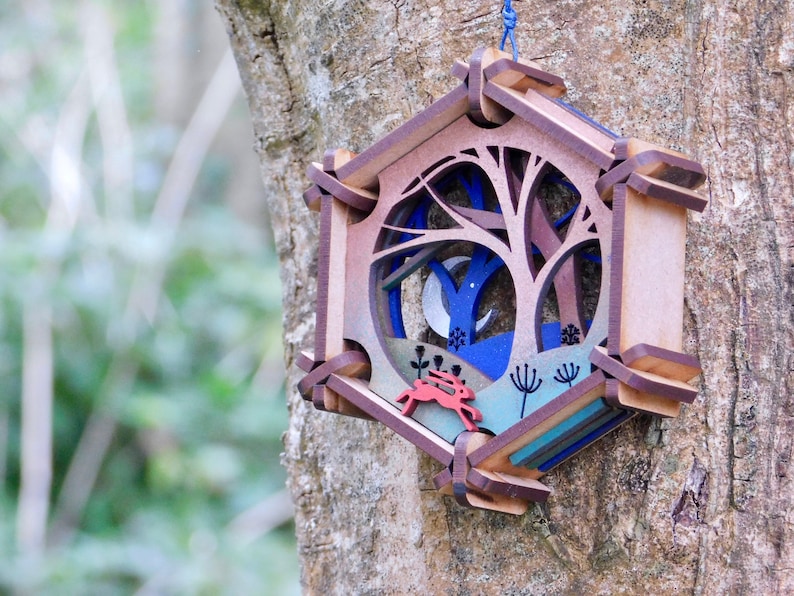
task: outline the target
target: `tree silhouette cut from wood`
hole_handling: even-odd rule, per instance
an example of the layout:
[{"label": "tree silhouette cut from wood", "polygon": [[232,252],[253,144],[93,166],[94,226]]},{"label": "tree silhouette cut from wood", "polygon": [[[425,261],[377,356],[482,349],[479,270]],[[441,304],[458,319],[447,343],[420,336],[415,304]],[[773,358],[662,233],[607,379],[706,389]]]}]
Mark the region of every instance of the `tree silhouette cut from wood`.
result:
[{"label": "tree silhouette cut from wood", "polygon": [[[514,61],[498,50],[485,49],[452,67],[462,85],[358,156],[338,149],[307,170],[313,185],[303,196],[308,207],[321,213],[315,352],[304,352],[297,362],[306,373],[298,390],[318,408],[381,421],[443,465],[433,482],[443,492],[451,492],[463,504],[519,514],[550,493],[537,478],[641,411],[671,417],[695,395],[687,381],[699,373],[698,361],[682,353],[683,263],[687,209],[702,210],[706,202],[691,190],[704,180],[703,168],[681,155],[631,138],[620,138],[558,99],[566,91],[562,81],[528,61]],[[476,396],[477,408],[463,404]]]}]

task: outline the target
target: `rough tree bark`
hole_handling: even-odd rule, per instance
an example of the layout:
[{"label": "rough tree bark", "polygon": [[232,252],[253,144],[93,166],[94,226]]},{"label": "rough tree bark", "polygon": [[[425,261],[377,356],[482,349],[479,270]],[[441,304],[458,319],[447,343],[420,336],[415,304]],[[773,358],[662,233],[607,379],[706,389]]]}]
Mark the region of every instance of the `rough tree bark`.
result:
[{"label": "rough tree bark", "polygon": [[316,412],[291,389],[301,375],[293,363],[297,351],[312,344],[318,218],[303,207],[304,167],[331,146],[360,151],[454,87],[448,71],[454,58],[467,58],[476,47],[496,44],[501,33],[498,0],[405,0],[217,0],[228,29],[249,99],[264,182],[282,263],[291,424],[284,440],[306,593],[320,594],[448,593],[453,594],[631,593],[774,594],[794,591],[792,448],[794,433],[794,326],[792,322],[794,235],[791,126],[794,122],[794,9],[789,1],[641,0],[605,4],[597,1],[520,2],[517,35],[522,56],[535,58],[570,84],[569,102],[614,130],[681,150],[705,164],[709,207],[690,219],[686,300],[686,348],[704,364],[699,397],[678,419],[659,422],[643,416],[555,470],[543,480],[556,491],[547,503],[518,518],[464,508],[431,490],[432,462],[382,425]]}]

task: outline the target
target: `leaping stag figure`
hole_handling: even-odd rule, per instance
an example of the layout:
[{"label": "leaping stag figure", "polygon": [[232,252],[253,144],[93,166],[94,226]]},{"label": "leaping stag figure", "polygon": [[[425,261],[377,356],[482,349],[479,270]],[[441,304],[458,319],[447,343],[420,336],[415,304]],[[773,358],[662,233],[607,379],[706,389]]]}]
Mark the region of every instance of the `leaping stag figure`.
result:
[{"label": "leaping stag figure", "polygon": [[[473,390],[465,386],[461,380],[455,375],[441,371],[430,370],[429,374],[432,379],[431,383],[421,379],[414,381],[414,389],[407,389],[398,396],[396,402],[407,402],[401,413],[405,416],[412,416],[419,402],[437,402],[440,406],[456,411],[468,431],[476,432],[478,428],[474,421],[482,421],[482,413],[476,408],[464,402],[476,399]],[[444,389],[451,389],[454,393],[450,393]]]}]

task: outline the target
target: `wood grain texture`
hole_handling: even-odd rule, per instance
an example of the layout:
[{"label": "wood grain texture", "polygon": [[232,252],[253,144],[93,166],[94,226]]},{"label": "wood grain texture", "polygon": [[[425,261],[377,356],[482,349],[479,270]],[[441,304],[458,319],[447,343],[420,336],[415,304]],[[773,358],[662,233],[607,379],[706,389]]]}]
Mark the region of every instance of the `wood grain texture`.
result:
[{"label": "wood grain texture", "polygon": [[484,70],[498,58],[498,50],[492,47],[476,49],[471,56],[466,84],[468,89],[469,113],[476,122],[486,126],[492,124],[503,124],[510,118],[512,114],[483,95],[483,89],[487,81]]},{"label": "wood grain texture", "polygon": [[470,459],[474,466],[490,469],[497,469],[501,460],[539,437],[576,412],[585,407],[603,395],[604,375],[597,371],[534,412],[472,453]]},{"label": "wood grain texture", "polygon": [[330,389],[338,393],[374,419],[379,421],[399,435],[407,440],[444,465],[448,465],[452,461],[453,449],[448,443],[411,418],[402,416],[401,411],[385,401],[374,396],[367,398],[369,391],[365,383],[357,379],[333,374],[328,380],[327,385]]},{"label": "wood grain texture", "polygon": [[[306,594],[372,593],[527,594],[604,593],[787,594],[794,583],[792,447],[794,440],[794,293],[791,152],[794,123],[794,8],[787,2],[692,0],[688,2],[525,2],[513,3],[520,19],[516,33],[521,51],[570,83],[569,102],[616,132],[678,149],[703,163],[708,177],[702,193],[710,200],[702,214],[689,213],[683,352],[697,356],[703,368],[698,399],[675,418],[656,423],[641,415],[543,477],[554,496],[519,518],[461,508],[450,498],[439,498],[428,479],[442,467],[378,424],[319,414],[295,392],[290,396],[291,424],[284,443]],[[283,269],[285,341],[291,388],[302,375],[293,362],[313,336],[318,221],[302,204],[305,167],[329,145],[361,151],[454,87],[448,75],[451,62],[498,40],[502,28],[497,3],[477,1],[404,3],[219,0],[251,106],[255,142]]]},{"label": "wood grain texture", "polygon": [[702,372],[699,362],[694,356],[685,354],[646,344],[637,344],[621,353],[621,360],[627,366],[634,369],[651,372],[669,378],[689,382]]},{"label": "wood grain texture", "polygon": [[365,190],[352,187],[341,182],[334,177],[323,170],[322,164],[314,163],[307,168],[307,178],[313,182],[324,191],[345,204],[366,213],[371,212],[374,206],[378,196],[373,193]]},{"label": "wood grain texture", "polygon": [[621,183],[614,186],[612,254],[613,264],[610,283],[610,319],[608,345],[610,355],[618,355],[638,344],[645,343],[678,352],[682,351],[683,332],[680,323],[683,319],[684,303],[683,299],[687,210],[674,202],[657,199],[641,194],[625,184]]},{"label": "wood grain texture", "polygon": [[562,97],[568,91],[563,79],[557,75],[545,71],[536,63],[522,59],[519,55],[519,62],[515,63],[511,57],[500,56],[484,69],[485,80],[491,80],[495,83],[504,87],[509,87],[524,92],[531,88],[544,95],[554,98]]},{"label": "wood grain texture", "polygon": [[567,146],[586,159],[597,164],[603,169],[611,168],[614,159],[612,151],[613,139],[583,120],[570,119],[570,115],[563,107],[544,95],[529,89],[525,94],[510,88],[501,86],[494,82],[488,82],[482,92],[485,96],[496,101],[537,128],[540,134],[549,134],[559,142]]},{"label": "wood grain texture", "polygon": [[[617,359],[609,356],[606,349],[598,347],[593,350],[590,358],[594,365],[600,367],[604,372],[636,390],[643,393],[685,403],[692,403],[697,395],[697,389],[677,379],[668,379],[659,375],[645,371],[634,370],[625,365]],[[666,411],[657,412],[651,409],[643,410],[639,403],[631,408],[664,416],[669,415]]]},{"label": "wood grain texture", "polygon": [[640,174],[632,173],[629,177],[626,183],[631,188],[646,196],[666,201],[693,211],[701,212],[706,208],[707,200],[699,194],[691,190],[677,185]]},{"label": "wood grain texture", "polygon": [[[472,54],[466,74],[468,78],[467,83],[469,98],[469,113],[473,119],[483,125],[504,124],[513,114],[483,94],[485,84],[489,81],[524,94],[530,89],[553,98],[561,97],[567,90],[563,80],[559,77],[543,71],[537,64],[523,60],[519,57],[519,62],[513,61],[511,55],[492,47],[476,49]],[[453,75],[462,76],[462,70],[456,63],[453,67]]]},{"label": "wood grain texture", "polygon": [[305,399],[310,399],[313,388],[317,385],[324,384],[330,375],[335,373],[348,376],[359,377],[369,372],[370,367],[369,362],[365,354],[357,351],[346,351],[335,356],[313,368],[297,385],[299,391]]},{"label": "wood grain texture", "polygon": [[377,174],[387,166],[416,148],[420,143],[441,130],[466,113],[468,106],[468,90],[462,85],[441,100],[436,102],[399,128],[394,134],[375,143],[337,171],[338,178],[347,184],[366,189],[373,189],[377,187]]},{"label": "wood grain texture", "polygon": [[[528,503],[524,497],[529,495],[543,497],[548,495],[547,491],[530,490],[543,486],[539,483],[530,480],[531,485],[527,485],[520,477],[516,479],[518,484],[512,484],[501,478],[496,474],[482,473],[472,470],[468,455],[483,442],[484,434],[466,431],[460,434],[455,443],[455,451],[452,467],[452,493],[457,503],[465,507],[474,507],[514,515],[522,515],[527,511]],[[482,493],[478,489],[484,487],[497,489]]]},{"label": "wood grain texture", "polygon": [[658,179],[668,183],[686,188],[695,188],[701,185],[705,179],[705,172],[699,163],[665,150],[651,149],[631,157],[607,172],[596,182],[596,189],[601,197],[607,201],[611,199],[615,185],[626,182],[631,175],[635,173]]}]

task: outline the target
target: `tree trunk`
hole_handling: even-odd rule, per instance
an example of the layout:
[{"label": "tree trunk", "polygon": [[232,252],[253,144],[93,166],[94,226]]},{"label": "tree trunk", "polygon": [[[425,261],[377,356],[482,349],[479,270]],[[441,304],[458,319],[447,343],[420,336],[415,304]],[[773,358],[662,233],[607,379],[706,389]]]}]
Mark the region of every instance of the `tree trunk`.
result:
[{"label": "tree trunk", "polygon": [[794,325],[792,320],[794,235],[792,161],[794,109],[788,92],[794,85],[794,14],[791,2],[693,0],[689,1],[635,0],[623,3],[526,1],[514,4],[520,21],[516,33],[522,57],[535,58],[569,84],[568,101],[614,131],[678,149],[703,163],[709,176],[703,191],[711,201],[704,212],[690,217],[687,258],[685,345],[703,364],[699,398],[675,419],[660,421],[641,416],[543,478],[555,490],[548,502],[519,517],[464,508],[431,489],[435,463],[382,425],[316,411],[292,389],[302,374],[294,363],[297,351],[312,347],[318,219],[303,206],[306,164],[336,146],[359,152],[453,88],[450,64],[501,38],[500,4],[492,1],[277,1],[219,0],[249,99],[264,182],[282,265],[291,423],[285,442],[305,591],[314,594],[449,593],[453,594],[630,593],[783,594],[794,590],[792,447],[794,432]]}]

